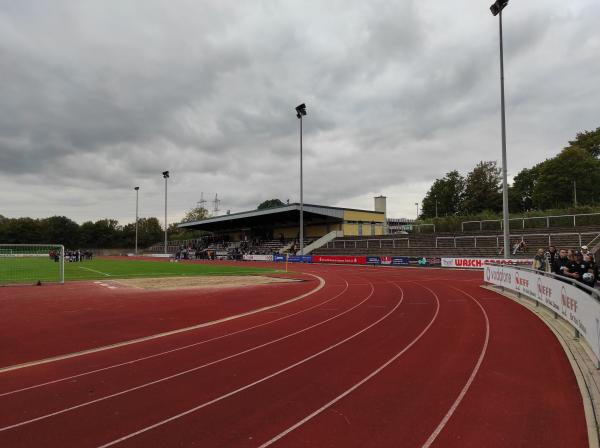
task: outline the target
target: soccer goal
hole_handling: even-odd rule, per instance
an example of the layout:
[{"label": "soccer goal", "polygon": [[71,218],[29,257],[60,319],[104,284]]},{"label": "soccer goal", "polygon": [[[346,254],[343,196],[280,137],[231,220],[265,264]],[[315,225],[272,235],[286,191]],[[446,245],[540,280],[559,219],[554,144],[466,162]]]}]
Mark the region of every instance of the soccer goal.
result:
[{"label": "soccer goal", "polygon": [[0,285],[17,284],[29,284],[41,282],[47,282],[64,283],[64,246],[53,244],[0,244]]}]

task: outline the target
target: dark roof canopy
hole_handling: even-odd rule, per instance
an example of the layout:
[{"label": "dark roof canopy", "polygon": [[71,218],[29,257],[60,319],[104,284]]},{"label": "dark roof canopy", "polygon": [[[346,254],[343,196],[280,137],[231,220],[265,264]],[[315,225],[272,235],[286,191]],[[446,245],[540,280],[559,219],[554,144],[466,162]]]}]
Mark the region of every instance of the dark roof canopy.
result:
[{"label": "dark roof canopy", "polygon": [[[180,223],[178,227],[210,231],[229,231],[249,228],[272,227],[284,227],[298,225],[300,208],[300,203],[292,203],[292,204],[276,207],[213,217],[198,221],[184,223]],[[304,219],[305,225],[335,223],[342,222],[344,217],[344,210],[351,210],[363,212],[383,214],[382,212],[376,212],[368,210],[347,209],[341,208],[308,204],[304,204]]]}]

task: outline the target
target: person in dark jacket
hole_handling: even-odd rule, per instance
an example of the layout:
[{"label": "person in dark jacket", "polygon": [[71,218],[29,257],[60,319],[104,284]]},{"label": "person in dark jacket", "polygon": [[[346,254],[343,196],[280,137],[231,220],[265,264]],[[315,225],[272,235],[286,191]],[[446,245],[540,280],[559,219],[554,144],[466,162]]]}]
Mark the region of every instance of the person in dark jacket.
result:
[{"label": "person in dark jacket", "polygon": [[567,252],[565,249],[561,249],[558,254],[558,256],[555,260],[551,267],[552,267],[552,273],[553,273],[557,275],[563,275],[563,271],[568,262]]}]

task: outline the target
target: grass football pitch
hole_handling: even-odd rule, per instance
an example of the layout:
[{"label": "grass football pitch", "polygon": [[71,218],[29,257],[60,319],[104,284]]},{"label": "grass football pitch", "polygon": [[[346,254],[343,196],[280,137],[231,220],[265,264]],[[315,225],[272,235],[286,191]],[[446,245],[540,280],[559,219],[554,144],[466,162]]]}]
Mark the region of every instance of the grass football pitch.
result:
[{"label": "grass football pitch", "polygon": [[[125,260],[103,259],[95,259],[81,262],[65,262],[65,281],[74,280],[88,280],[153,277],[219,275],[257,275],[278,272],[272,269],[243,266],[227,266],[214,264],[181,263],[162,261]],[[59,264],[45,257],[33,257],[23,258],[1,257],[0,262],[0,284],[33,283],[38,281],[45,282],[56,282],[58,278]]]}]

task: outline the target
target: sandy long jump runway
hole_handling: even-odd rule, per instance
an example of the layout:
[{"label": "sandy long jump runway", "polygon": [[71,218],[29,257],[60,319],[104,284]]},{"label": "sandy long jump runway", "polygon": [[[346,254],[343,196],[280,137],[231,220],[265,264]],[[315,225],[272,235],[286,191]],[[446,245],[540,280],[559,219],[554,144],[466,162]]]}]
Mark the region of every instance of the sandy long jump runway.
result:
[{"label": "sandy long jump runway", "polygon": [[[213,326],[116,349],[0,374],[0,446],[21,447],[130,447],[211,446],[458,447],[587,447],[587,435],[582,401],[573,372],[558,341],[542,322],[518,305],[478,286],[479,273],[405,269],[384,269],[302,265],[293,269],[323,277],[326,286],[308,297],[281,307],[278,314],[259,313]],[[139,299],[125,302],[123,322],[136,321],[136,333],[153,331],[153,317],[168,312],[175,322],[194,311],[220,316],[236,308],[222,300],[211,300],[208,291],[205,306],[197,309],[188,305],[185,291],[179,307],[157,307],[146,311],[140,324],[131,308],[140,307]],[[71,313],[85,322],[73,326],[88,345],[101,330],[106,314],[99,312],[95,323],[93,313]],[[275,295],[258,301],[275,303],[312,285],[288,284],[255,288]],[[44,327],[48,342],[40,348],[63,344],[61,352],[72,345],[63,335],[52,336],[52,321]],[[87,298],[83,294],[67,299],[68,308],[86,307]],[[240,300],[245,290],[220,291]],[[132,292],[100,290],[108,298]],[[27,353],[31,341],[14,339]],[[172,296],[167,303],[178,303]],[[152,324],[145,331],[143,322]],[[493,296],[499,300],[481,300]]]}]

